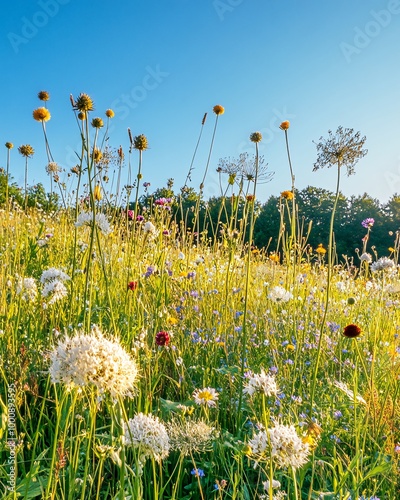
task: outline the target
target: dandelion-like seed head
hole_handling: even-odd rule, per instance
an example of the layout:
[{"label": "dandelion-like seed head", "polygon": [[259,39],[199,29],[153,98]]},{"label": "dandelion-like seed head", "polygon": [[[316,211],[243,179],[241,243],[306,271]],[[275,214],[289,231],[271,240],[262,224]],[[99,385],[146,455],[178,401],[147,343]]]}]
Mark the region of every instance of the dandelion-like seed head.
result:
[{"label": "dandelion-like seed head", "polygon": [[344,328],[343,333],[344,336],[350,338],[355,338],[360,336],[361,334],[361,329],[358,325],[354,324],[349,324]]},{"label": "dandelion-like seed head", "polygon": [[44,107],[41,107],[36,109],[33,112],[33,117],[36,121],[45,122],[51,119],[51,115],[48,109]]},{"label": "dandelion-like seed head", "polygon": [[262,140],[262,134],[259,132],[255,132],[251,134],[250,137],[251,142],[258,143]]},{"label": "dandelion-like seed head", "polygon": [[38,95],[39,100],[44,101],[48,101],[50,99],[50,95],[48,91],[39,91],[37,97]]},{"label": "dandelion-like seed head", "polygon": [[80,111],[87,113],[85,112],[93,111],[94,109],[94,103],[90,96],[88,94],[84,93],[80,93],[76,100],[75,102],[74,100],[74,109]]},{"label": "dandelion-like seed head", "polygon": [[10,142],[6,142],[5,145],[5,147],[9,150],[13,148],[14,147],[13,143]]},{"label": "dandelion-like seed head", "polygon": [[144,151],[144,150],[148,149],[148,141],[146,136],[142,134],[141,135],[135,136],[133,139],[133,145],[134,149],[136,149],[140,151]]},{"label": "dandelion-like seed head", "polygon": [[178,451],[184,456],[188,456],[194,453],[204,453],[210,449],[213,441],[217,435],[216,429],[212,427],[202,420],[183,419],[174,419],[169,423],[168,430],[169,437],[170,439],[171,449]]},{"label": "dandelion-like seed head", "polygon": [[281,123],[279,128],[284,131],[288,130],[290,126],[290,122],[286,120]]},{"label": "dandelion-like seed head", "polygon": [[223,106],[219,105],[215,105],[213,108],[213,111],[217,116],[220,115],[224,114],[225,110]]},{"label": "dandelion-like seed head", "polygon": [[26,145],[21,145],[18,149],[19,152],[22,156],[27,157],[31,157],[34,155],[34,151],[33,147],[28,144]]},{"label": "dandelion-like seed head", "polygon": [[103,127],[104,125],[103,119],[99,117],[94,117],[96,118],[93,118],[91,123],[92,127],[96,128],[98,129]]},{"label": "dandelion-like seed head", "polygon": [[65,338],[65,340],[60,342],[50,354],[51,365],[49,371],[53,383],[62,383],[70,387],[95,386],[100,393],[109,393],[112,397],[125,396],[132,397],[138,375],[138,370],[136,362],[122,347],[118,340],[106,337],[98,327],[94,327],[89,335],[80,330],[76,331],[74,336]]},{"label": "dandelion-like seed head", "polygon": [[113,118],[115,115],[114,111],[111,109],[107,109],[105,113],[106,117],[111,118]]},{"label": "dandelion-like seed head", "polygon": [[139,413],[134,418],[129,420],[125,425],[125,446],[139,449],[140,455],[139,459],[142,463],[148,458],[153,458],[157,461],[160,461],[168,456],[170,448],[170,444],[168,434],[165,425],[156,417]]}]

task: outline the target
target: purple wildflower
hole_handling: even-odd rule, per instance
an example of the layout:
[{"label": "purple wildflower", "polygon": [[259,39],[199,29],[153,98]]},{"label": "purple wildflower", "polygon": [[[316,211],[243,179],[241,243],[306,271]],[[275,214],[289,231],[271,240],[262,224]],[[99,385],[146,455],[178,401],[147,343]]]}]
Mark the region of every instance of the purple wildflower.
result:
[{"label": "purple wildflower", "polygon": [[372,227],[374,225],[375,221],[373,218],[365,218],[361,223],[362,226],[367,229]]}]

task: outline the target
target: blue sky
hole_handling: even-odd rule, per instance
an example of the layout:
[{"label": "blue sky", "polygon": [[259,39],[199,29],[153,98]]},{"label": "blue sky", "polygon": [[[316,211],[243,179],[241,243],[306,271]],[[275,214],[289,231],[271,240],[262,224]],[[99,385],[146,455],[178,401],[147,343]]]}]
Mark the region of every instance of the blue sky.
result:
[{"label": "blue sky", "polygon": [[[357,130],[367,137],[368,155],[356,166],[356,176],[342,178],[341,189],[346,196],[367,193],[384,202],[400,190],[400,66],[397,59],[400,42],[400,0],[328,0],[311,2],[266,0],[166,0],[157,2],[128,0],[93,2],[86,0],[23,0],[9,3],[0,24],[3,76],[0,83],[3,99],[3,118],[0,130],[1,142],[12,141],[11,174],[19,184],[23,184],[24,161],[16,149],[22,144],[31,144],[36,152],[31,162],[28,183],[42,182],[50,186],[45,172],[46,158],[41,125],[33,120],[31,112],[42,104],[37,98],[38,91],[47,89],[52,97],[48,104],[52,117],[46,126],[54,158],[67,171],[74,165],[79,136],[69,99],[70,94],[88,93],[95,102],[94,116],[103,116],[108,107],[116,112],[109,141],[111,147],[129,149],[127,127],[131,128],[133,135],[146,134],[151,148],[144,153],[143,180],[151,183],[151,190],[165,185],[168,178],[174,178],[176,191],[184,183],[205,111],[208,116],[194,166],[191,184],[197,191],[204,173],[214,124],[213,105],[220,104],[225,107],[225,114],[220,116],[204,194],[210,196],[219,194],[216,170],[219,158],[237,158],[241,152],[254,152],[248,137],[253,131],[262,131],[261,153],[275,174],[272,182],[259,187],[258,196],[261,201],[291,186],[283,133],[278,127],[281,120],[290,119],[289,138],[296,184],[299,189],[312,185],[334,191],[336,172],[332,169],[312,173],[316,156],[315,141],[340,125]],[[6,151],[4,147],[0,165],[5,167]]]}]

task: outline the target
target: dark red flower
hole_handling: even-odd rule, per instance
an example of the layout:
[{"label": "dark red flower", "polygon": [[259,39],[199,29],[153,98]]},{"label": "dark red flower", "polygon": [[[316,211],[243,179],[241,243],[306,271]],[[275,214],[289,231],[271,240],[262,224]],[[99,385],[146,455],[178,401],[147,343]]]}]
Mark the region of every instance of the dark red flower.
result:
[{"label": "dark red flower", "polygon": [[164,331],[159,331],[161,332],[158,332],[155,338],[155,341],[158,346],[166,346],[169,344],[170,338],[169,334],[168,333]]},{"label": "dark red flower", "polygon": [[128,283],[127,288],[132,291],[136,290],[137,289],[137,285],[138,285],[136,281],[132,281]]},{"label": "dark red flower", "polygon": [[343,333],[344,336],[350,338],[355,338],[360,336],[361,334],[361,328],[358,326],[354,324],[349,324],[344,328]]}]

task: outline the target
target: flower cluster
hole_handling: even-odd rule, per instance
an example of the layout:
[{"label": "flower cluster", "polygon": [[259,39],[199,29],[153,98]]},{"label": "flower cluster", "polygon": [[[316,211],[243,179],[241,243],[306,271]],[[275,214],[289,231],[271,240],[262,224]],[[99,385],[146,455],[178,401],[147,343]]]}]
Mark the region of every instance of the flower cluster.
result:
[{"label": "flower cluster", "polygon": [[43,284],[42,295],[45,298],[50,297],[48,304],[53,304],[58,301],[64,299],[68,294],[68,292],[64,282],[69,280],[70,278],[67,274],[60,270],[55,268],[50,268],[47,270],[43,271],[41,276],[40,281]]},{"label": "flower cluster", "polygon": [[361,224],[364,228],[368,229],[372,227],[374,225],[375,221],[373,218],[367,218],[361,222]]},{"label": "flower cluster", "polygon": [[70,387],[94,386],[102,393],[110,393],[111,397],[124,396],[131,397],[138,374],[138,368],[134,360],[115,339],[108,340],[98,328],[94,327],[89,335],[79,331],[72,337],[66,337],[50,354],[51,365],[49,371],[53,383],[63,383]]},{"label": "flower cluster", "polygon": [[290,292],[285,290],[283,287],[279,286],[275,286],[270,292],[267,297],[274,302],[287,302],[291,299],[293,298],[293,294]]},{"label": "flower cluster", "polygon": [[389,270],[395,267],[395,264],[393,260],[388,258],[389,257],[380,257],[376,262],[372,263],[371,268],[373,272]]},{"label": "flower cluster", "polygon": [[263,459],[271,457],[279,467],[289,467],[298,468],[307,463],[310,450],[309,445],[302,440],[298,435],[293,425],[287,426],[276,422],[275,426],[266,431],[262,430],[252,438],[249,442],[253,455],[258,459]]},{"label": "flower cluster", "polygon": [[[107,218],[105,214],[101,213],[96,213],[94,220],[101,233],[107,236],[112,233],[112,229]],[[77,220],[75,224],[76,227],[81,227],[86,225],[91,227],[93,223],[93,212],[81,212],[78,216]]]},{"label": "flower cluster", "polygon": [[16,291],[17,295],[22,295],[22,299],[27,302],[36,300],[37,294],[37,286],[34,278],[19,278],[16,287]]},{"label": "flower cluster", "polygon": [[170,439],[171,449],[179,451],[182,455],[187,456],[191,455],[194,453],[201,453],[206,451],[209,449],[216,434],[215,428],[211,427],[205,422],[202,420],[189,420],[191,419],[179,420],[171,420],[168,430],[169,437]]},{"label": "flower cluster", "polygon": [[142,464],[148,458],[153,458],[157,461],[160,461],[168,456],[170,449],[170,443],[167,431],[163,423],[156,417],[139,413],[133,419],[129,419],[125,426],[125,442],[126,446],[138,449],[139,453],[139,460]]},{"label": "flower cluster", "polygon": [[275,377],[268,374],[262,369],[260,374],[256,374],[252,373],[246,375],[247,381],[244,387],[244,391],[242,391],[252,397],[255,392],[263,393],[266,396],[275,396],[278,394],[279,390],[276,383]]}]

